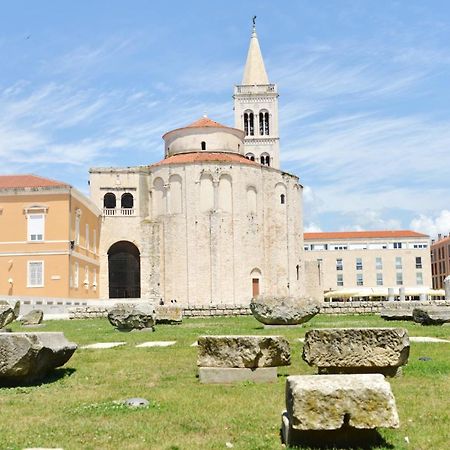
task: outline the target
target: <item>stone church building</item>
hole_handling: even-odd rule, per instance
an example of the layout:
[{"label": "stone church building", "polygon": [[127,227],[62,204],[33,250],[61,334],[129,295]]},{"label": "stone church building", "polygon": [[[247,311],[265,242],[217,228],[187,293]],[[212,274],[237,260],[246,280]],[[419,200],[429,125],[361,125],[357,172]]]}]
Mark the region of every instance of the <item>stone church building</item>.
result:
[{"label": "stone church building", "polygon": [[261,53],[255,28],[253,28],[242,84],[235,86],[234,95],[235,127],[224,126],[205,116],[184,127],[169,131],[164,136],[164,159],[147,166],[119,168],[91,168],[90,173],[91,199],[104,212],[100,245],[101,264],[99,286],[101,298],[148,298],[167,303],[174,300],[183,307],[206,305],[247,305],[252,297],[261,294],[305,296],[306,285],[303,252],[302,208],[302,189],[298,177],[280,170],[278,122],[278,86],[269,82]]}]

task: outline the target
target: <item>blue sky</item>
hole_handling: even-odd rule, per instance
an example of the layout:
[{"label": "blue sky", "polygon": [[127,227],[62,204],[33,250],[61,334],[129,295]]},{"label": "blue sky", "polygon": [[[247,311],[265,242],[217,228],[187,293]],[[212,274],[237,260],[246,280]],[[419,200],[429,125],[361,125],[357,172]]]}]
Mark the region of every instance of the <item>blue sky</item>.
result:
[{"label": "blue sky", "polygon": [[87,193],[88,167],[145,165],[163,158],[162,133],[191,122],[203,115],[233,126],[232,87],[241,81],[250,36],[252,15],[257,15],[258,34],[270,80],[279,85],[282,169],[297,174],[304,186],[305,228],[310,231],[411,228],[433,234],[450,232],[450,3],[446,1],[341,0],[255,1],[92,1],[60,2],[43,0],[3,2],[0,17],[0,137],[1,173],[34,173],[66,181]]}]

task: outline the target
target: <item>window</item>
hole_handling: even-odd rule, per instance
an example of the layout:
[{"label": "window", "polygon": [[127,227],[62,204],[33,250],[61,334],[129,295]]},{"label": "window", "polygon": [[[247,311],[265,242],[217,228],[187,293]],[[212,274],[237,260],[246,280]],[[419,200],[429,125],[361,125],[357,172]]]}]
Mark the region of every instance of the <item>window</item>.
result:
[{"label": "window", "polygon": [[336,259],[336,270],[341,271],[343,270],[343,260],[341,258],[337,258],[339,259]]},{"label": "window", "polygon": [[79,267],[78,262],[75,262],[74,265],[74,269],[73,284],[74,288],[78,288],[79,284]]},{"label": "window", "polygon": [[403,276],[402,272],[397,272],[396,275],[396,284],[399,285],[403,285]]},{"label": "window", "polygon": [[344,285],[343,278],[343,274],[337,274],[337,286],[342,286]]},{"label": "window", "polygon": [[90,225],[86,223],[85,228],[85,246],[87,250],[89,250],[90,244],[89,226]]},{"label": "window", "polygon": [[130,193],[124,193],[121,198],[121,208],[124,209],[129,209],[133,208],[134,204],[134,202],[133,195]]},{"label": "window", "polygon": [[378,286],[382,286],[383,284],[383,274],[381,273],[377,273],[376,276],[376,285]]},{"label": "window", "polygon": [[356,258],[356,270],[363,270],[363,267],[362,258]]},{"label": "window", "polygon": [[396,249],[401,249],[402,247],[402,243],[400,242],[394,242],[393,244],[393,248]]},{"label": "window", "polygon": [[396,257],[395,262],[395,268],[398,269],[402,269],[402,258],[400,257]]},{"label": "window", "polygon": [[244,156],[248,159],[252,161],[255,161],[255,155],[252,153],[248,153]]},{"label": "window", "polygon": [[281,204],[285,204],[285,194],[281,194],[280,197],[280,202]]},{"label": "window", "polygon": [[422,272],[417,272],[416,275],[416,284],[419,285],[423,285],[423,276]]},{"label": "window", "polygon": [[103,199],[104,207],[105,208],[111,209],[116,208],[116,197],[114,193],[106,193],[104,196],[104,201]]},{"label": "window", "polygon": [[260,157],[260,161],[261,165],[270,166],[270,157],[267,153],[263,153]]},{"label": "window", "polygon": [[97,285],[97,271],[98,270],[94,269],[93,274],[93,283],[92,283],[94,290],[96,289]]},{"label": "window", "polygon": [[97,232],[95,228],[93,231],[93,252],[96,253],[97,249]]},{"label": "window", "polygon": [[250,135],[253,136],[254,134],[254,116],[253,112],[247,110],[244,114],[244,128],[245,134],[246,136]]},{"label": "window", "polygon": [[376,257],[376,270],[382,270],[383,266],[382,262],[382,258],[380,257]]},{"label": "window", "polygon": [[28,241],[44,241],[44,235],[45,221],[44,214],[30,214],[27,216],[28,222]]},{"label": "window", "polygon": [[296,279],[299,280],[299,272],[300,266],[298,265],[296,265]]},{"label": "window", "polygon": [[201,143],[201,150],[206,150],[206,143],[207,142],[203,141]]},{"label": "window", "polygon": [[28,261],[28,272],[27,287],[43,287],[44,285],[43,277],[44,273],[44,261]]},{"label": "window", "polygon": [[89,268],[86,264],[85,268],[85,272],[84,285],[87,290],[89,286]]},{"label": "window", "polygon": [[261,111],[259,114],[259,129],[260,135],[269,135],[269,113],[266,111]]},{"label": "window", "polygon": [[80,239],[80,226],[81,212],[78,208],[75,213],[75,244],[78,245],[79,245]]},{"label": "window", "polygon": [[421,257],[416,257],[415,259],[415,263],[416,269],[422,269],[422,261]]},{"label": "window", "polygon": [[363,286],[363,274],[359,273],[357,274],[356,275],[356,282],[357,286]]}]

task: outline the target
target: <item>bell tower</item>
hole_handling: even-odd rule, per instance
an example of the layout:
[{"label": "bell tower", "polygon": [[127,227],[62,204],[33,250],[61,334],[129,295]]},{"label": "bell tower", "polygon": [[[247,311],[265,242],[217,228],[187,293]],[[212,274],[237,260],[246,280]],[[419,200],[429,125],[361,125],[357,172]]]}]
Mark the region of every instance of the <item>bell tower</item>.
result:
[{"label": "bell tower", "polygon": [[259,162],[264,165],[280,169],[279,151],[278,106],[278,97],[277,86],[269,82],[260,48],[256,31],[255,16],[253,20],[253,26],[242,83],[234,87],[234,99],[235,127],[244,130],[245,134],[244,144],[246,157]]}]

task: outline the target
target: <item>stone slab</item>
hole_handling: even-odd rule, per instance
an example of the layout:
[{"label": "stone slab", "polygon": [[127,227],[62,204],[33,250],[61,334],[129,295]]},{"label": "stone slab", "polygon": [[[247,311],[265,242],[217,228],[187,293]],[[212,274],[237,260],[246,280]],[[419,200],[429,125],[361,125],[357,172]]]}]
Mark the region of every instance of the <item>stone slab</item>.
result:
[{"label": "stone slab", "polygon": [[286,409],[291,428],[298,430],[338,430],[344,426],[348,426],[358,429],[374,429],[380,427],[399,428],[399,420],[394,397],[389,384],[382,374],[353,374],[349,375],[323,375],[289,376],[286,381]]},{"label": "stone slab", "polygon": [[155,305],[156,319],[156,324],[182,324],[182,316],[183,310],[180,306],[166,305]]},{"label": "stone slab", "polygon": [[96,343],[87,345],[80,347],[83,349],[107,349],[116,347],[127,344],[125,343],[127,342],[106,342],[102,343]]},{"label": "stone slab", "polygon": [[272,367],[290,365],[290,347],[288,342],[283,336],[200,336],[198,340],[198,354],[197,365],[200,367],[212,367],[249,368]]},{"label": "stone slab", "polygon": [[269,324],[264,324],[263,327],[265,329],[280,329],[301,328],[302,326],[302,324],[292,324],[294,325],[288,324],[277,324],[273,325]]},{"label": "stone slab", "polygon": [[410,345],[407,330],[402,328],[329,328],[309,330],[305,335],[302,358],[311,366],[318,367],[320,373],[382,373],[388,376],[395,376],[397,368],[407,363],[409,355]]},{"label": "stone slab", "polygon": [[152,347],[167,347],[176,344],[176,341],[148,341],[150,342],[146,342],[136,345],[137,348]]},{"label": "stone slab", "polygon": [[198,347],[198,342],[197,341],[193,343],[189,346],[192,347]]},{"label": "stone slab", "polygon": [[413,342],[418,342],[437,343],[450,343],[450,340],[443,339],[439,338],[431,337],[410,337],[410,341]]},{"label": "stone slab", "polygon": [[421,307],[417,307],[413,309],[413,318],[414,322],[419,323],[423,325],[440,325],[450,323],[450,307],[445,307],[431,306],[429,307],[423,306]]},{"label": "stone slab", "polygon": [[394,320],[403,321],[413,321],[413,306],[402,306],[397,308],[395,304],[391,306],[385,306],[380,312],[380,316],[384,319],[390,321],[396,321]]},{"label": "stone slab", "polygon": [[206,384],[230,384],[248,381],[259,383],[276,382],[277,378],[277,367],[269,367],[252,369],[248,368],[233,368],[199,367],[199,378],[201,383]]}]

